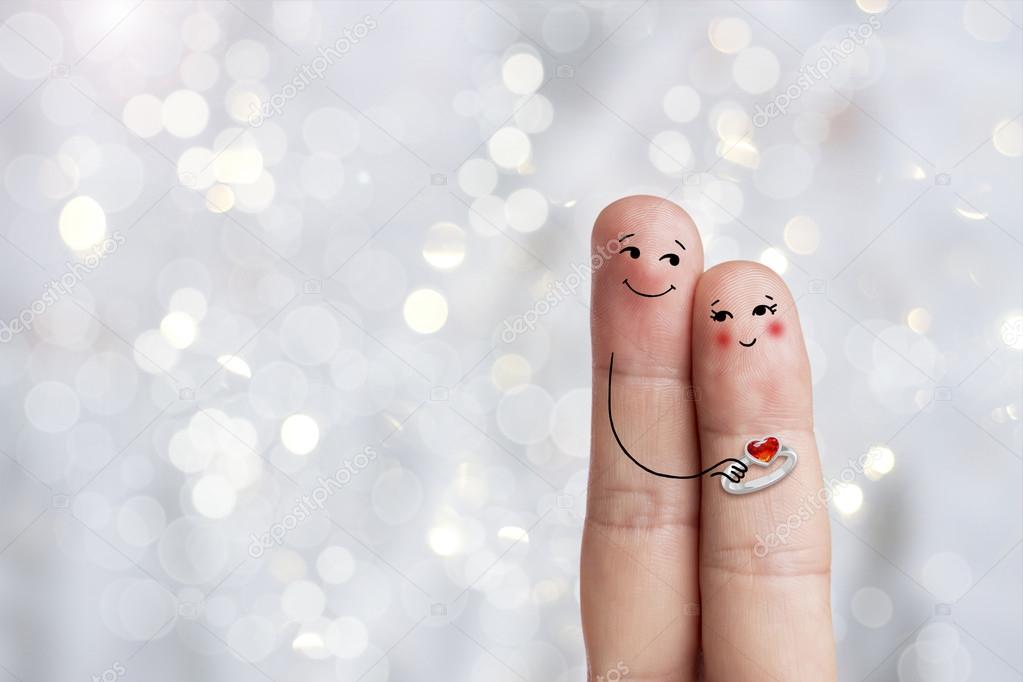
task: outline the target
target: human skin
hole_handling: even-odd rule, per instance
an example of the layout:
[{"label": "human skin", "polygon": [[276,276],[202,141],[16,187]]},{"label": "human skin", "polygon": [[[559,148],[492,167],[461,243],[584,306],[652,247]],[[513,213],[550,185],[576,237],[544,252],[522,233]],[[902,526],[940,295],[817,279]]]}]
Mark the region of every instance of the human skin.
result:
[{"label": "human skin", "polygon": [[[721,264],[704,272],[701,240],[692,219],[679,206],[658,197],[634,196],[612,203],[597,218],[592,237],[593,250],[618,250],[594,272],[592,297],[593,401],[590,475],[581,564],[581,604],[590,680],[615,678],[626,667],[628,680],[832,680],[836,677],[830,607],[830,537],[826,510],[818,509],[793,528],[789,519],[823,487],[813,429],[810,371],[795,304],[781,277],[757,263],[738,261]],[[771,434],[798,453],[797,467],[776,485],[748,495],[729,495],[710,471],[717,462],[742,456],[747,442]],[[648,469],[673,475],[708,474],[683,480],[654,475],[629,460],[610,429],[608,389],[616,431],[629,452]],[[757,542],[787,525],[785,542],[764,550]],[[750,466],[746,481],[772,471],[772,467]],[[614,353],[613,385],[609,386],[609,364]]]}]

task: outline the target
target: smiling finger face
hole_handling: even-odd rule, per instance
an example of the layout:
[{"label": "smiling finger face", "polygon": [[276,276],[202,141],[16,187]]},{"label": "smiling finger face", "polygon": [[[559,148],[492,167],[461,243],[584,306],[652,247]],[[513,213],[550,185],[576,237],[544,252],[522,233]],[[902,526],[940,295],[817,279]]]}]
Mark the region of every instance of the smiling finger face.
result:
[{"label": "smiling finger face", "polygon": [[798,414],[809,410],[808,399],[809,368],[795,303],[784,282],[770,269],[757,263],[737,261],[720,264],[707,271],[700,279],[694,299],[694,357],[699,356],[700,382],[727,389],[720,394],[730,396],[727,411],[754,419],[763,414],[791,409]]}]

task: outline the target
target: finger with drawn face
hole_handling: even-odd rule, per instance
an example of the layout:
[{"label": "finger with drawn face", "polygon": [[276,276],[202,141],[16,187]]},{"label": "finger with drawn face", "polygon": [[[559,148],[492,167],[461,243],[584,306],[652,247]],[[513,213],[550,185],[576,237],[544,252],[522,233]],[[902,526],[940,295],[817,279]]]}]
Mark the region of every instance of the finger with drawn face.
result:
[{"label": "finger with drawn face", "polygon": [[[590,475],[581,564],[581,603],[590,679],[622,674],[620,664],[628,666],[628,679],[694,679],[699,646],[698,521],[700,487],[698,478],[682,480],[655,475],[651,471],[673,474],[700,471],[690,376],[691,303],[694,287],[703,267],[701,242],[692,220],[680,207],[657,197],[635,196],[612,203],[598,216],[592,235],[594,262],[591,320],[593,363],[593,400]],[[614,356],[613,385],[609,385],[612,352]],[[608,408],[615,418],[613,431]],[[630,459],[617,437],[636,461]]]},{"label": "finger with drawn face", "polygon": [[[702,458],[705,464],[730,456],[745,456],[750,468],[738,483],[715,477],[704,478],[701,511],[700,577],[703,617],[702,643],[708,680],[834,680],[835,666],[830,609],[830,536],[813,425],[810,370],[795,303],[782,279],[763,265],[749,262],[730,262],[715,266],[702,275],[696,289],[693,312],[693,368]],[[766,477],[779,479],[768,487],[757,489],[756,482]],[[798,456],[791,461],[784,448],[789,448]],[[730,494],[726,487],[746,494]]]}]

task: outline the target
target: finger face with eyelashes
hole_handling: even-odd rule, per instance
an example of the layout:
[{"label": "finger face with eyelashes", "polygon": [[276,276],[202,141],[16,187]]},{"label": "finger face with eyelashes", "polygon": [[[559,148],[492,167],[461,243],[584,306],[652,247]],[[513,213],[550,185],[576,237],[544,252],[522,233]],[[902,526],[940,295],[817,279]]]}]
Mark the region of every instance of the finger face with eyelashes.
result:
[{"label": "finger face with eyelashes", "polygon": [[[830,613],[830,537],[826,507],[804,514],[805,501],[816,499],[823,485],[813,428],[810,370],[795,302],[781,277],[758,263],[735,261],[715,266],[702,275],[695,291],[693,313],[693,379],[700,396],[697,407],[701,455],[705,464],[748,451],[749,444],[786,446],[798,453],[798,464],[776,484],[748,495],[726,494],[718,480],[702,479],[700,582],[703,605],[702,642],[709,679],[834,680],[835,668]],[[768,465],[751,467],[744,480],[748,483],[777,471],[781,464],[777,459]],[[783,545],[759,548],[757,538],[770,538],[781,527],[790,530]],[[778,647],[776,642],[799,642],[799,646]],[[800,521],[797,528],[788,523],[794,513]]]}]

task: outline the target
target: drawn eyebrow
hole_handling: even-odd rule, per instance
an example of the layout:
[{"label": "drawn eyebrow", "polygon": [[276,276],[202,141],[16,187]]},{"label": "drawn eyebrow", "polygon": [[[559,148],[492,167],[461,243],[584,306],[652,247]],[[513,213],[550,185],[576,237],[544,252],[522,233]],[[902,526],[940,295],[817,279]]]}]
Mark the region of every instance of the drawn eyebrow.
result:
[{"label": "drawn eyebrow", "polygon": [[721,299],[718,299],[716,300],[710,304],[712,307],[717,304],[720,300]]},{"label": "drawn eyebrow", "polygon": [[675,240],[675,244],[676,243],[684,250],[686,250],[685,246],[679,241],[677,240]]},{"label": "drawn eyebrow", "polygon": [[619,238],[617,241],[622,242],[626,239],[634,236],[636,234],[634,233],[630,233]]},{"label": "drawn eyebrow", "polygon": [[773,301],[774,299],[770,295],[766,295],[765,293],[765,297]]}]

